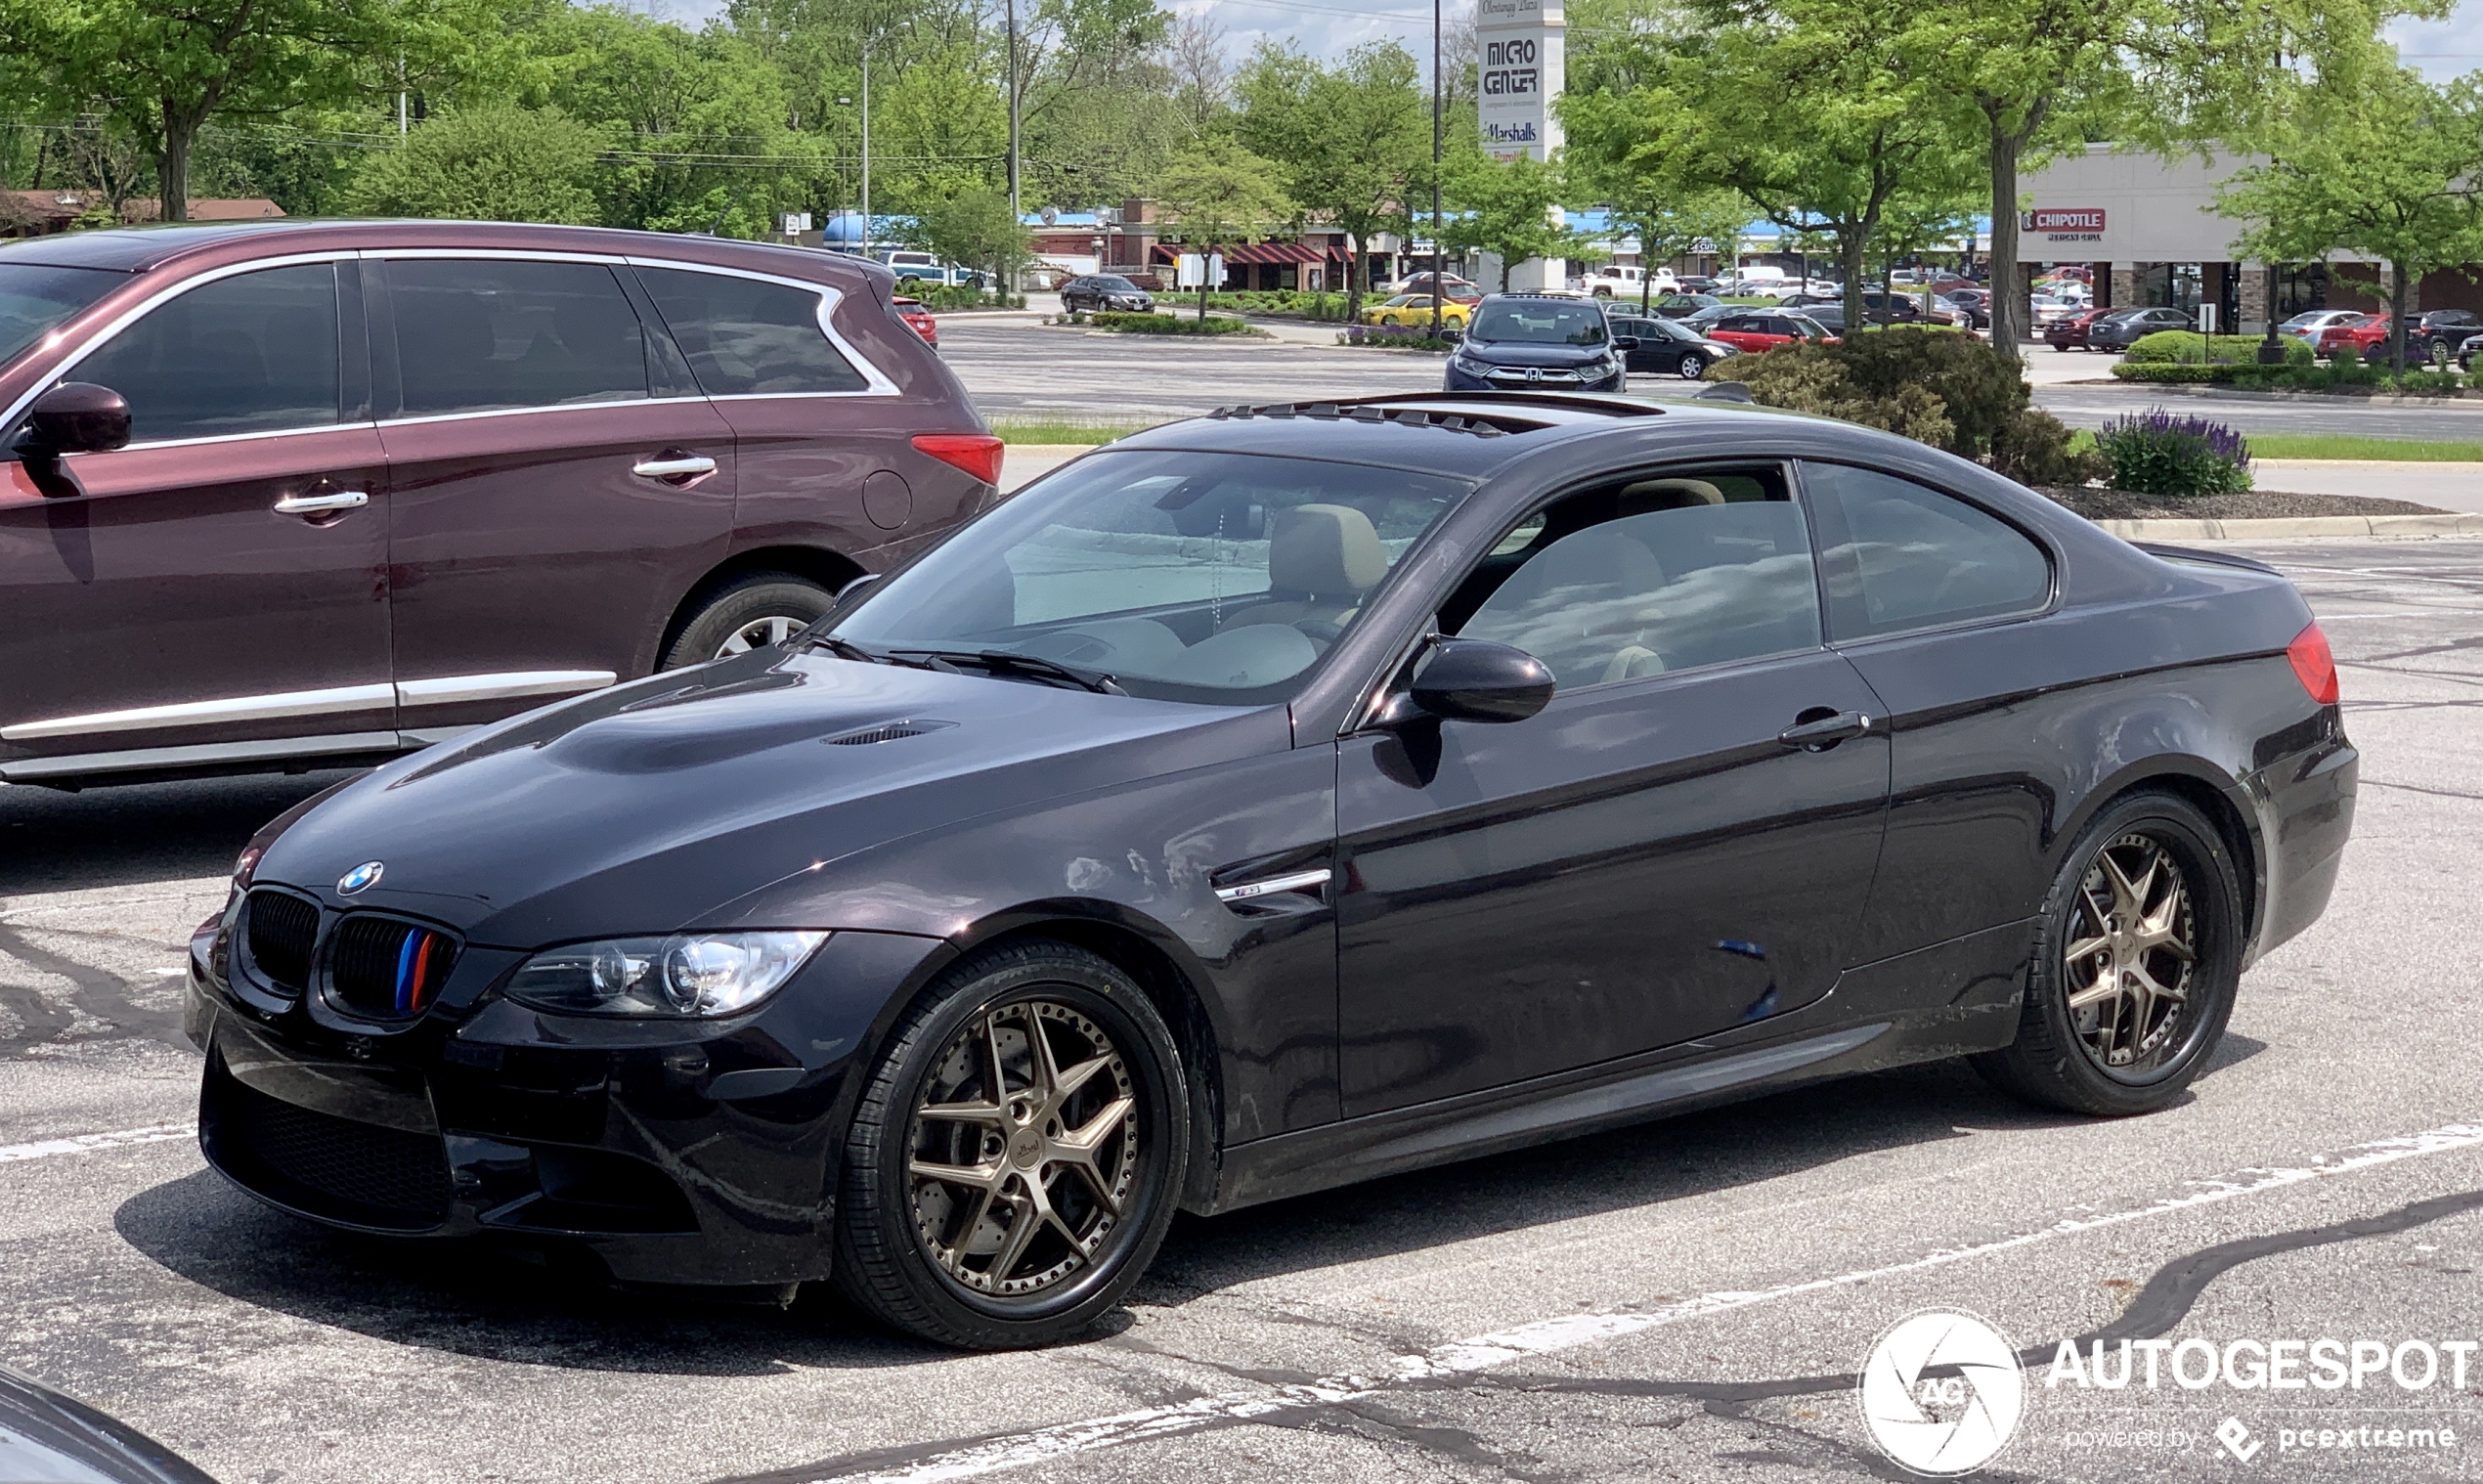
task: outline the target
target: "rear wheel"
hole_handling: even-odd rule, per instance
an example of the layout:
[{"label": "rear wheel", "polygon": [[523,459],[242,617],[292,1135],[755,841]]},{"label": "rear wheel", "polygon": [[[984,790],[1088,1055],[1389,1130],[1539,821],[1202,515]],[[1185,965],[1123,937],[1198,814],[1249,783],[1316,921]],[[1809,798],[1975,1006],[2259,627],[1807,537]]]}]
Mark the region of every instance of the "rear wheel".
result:
[{"label": "rear wheel", "polygon": [[1682,355],[1678,368],[1678,373],[1684,379],[1699,379],[1706,369],[1708,364],[1703,355],[1694,352]]},{"label": "rear wheel", "polygon": [[2220,1040],[2234,1001],[2243,944],[2242,875],[2214,825],[2179,796],[2148,791],[2112,804],[2079,837],[2046,899],[2029,968],[2018,1037],[2012,1046],[1974,1058],[1976,1069],[2002,1090],[2042,1106],[2094,1115],[2128,1115],[2165,1108],[2196,1078]]},{"label": "rear wheel", "polygon": [[699,664],[786,640],[827,612],[834,601],[833,594],[815,583],[789,573],[763,572],[745,575],[715,590],[704,599],[667,650],[661,668],[667,670]]},{"label": "rear wheel", "polygon": [[1118,1304],[1152,1260],[1174,1211],[1191,1137],[1187,1084],[1171,1033],[1139,985],[1105,958],[1047,940],[1005,947],[956,965],[925,993],[896,1030],[863,1093],[848,1136],[835,1280],[849,1297],[892,1326],[938,1343],[982,1350],[1041,1346],[1077,1335]]}]

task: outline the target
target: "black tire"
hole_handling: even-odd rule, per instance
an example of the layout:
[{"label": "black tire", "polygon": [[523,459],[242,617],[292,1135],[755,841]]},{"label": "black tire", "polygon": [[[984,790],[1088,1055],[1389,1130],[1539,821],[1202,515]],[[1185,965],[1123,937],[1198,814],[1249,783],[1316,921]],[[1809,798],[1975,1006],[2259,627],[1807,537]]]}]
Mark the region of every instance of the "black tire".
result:
[{"label": "black tire", "polygon": [[1678,373],[1682,379],[1697,380],[1702,375],[1708,365],[1702,353],[1690,352],[1681,357],[1678,367]]},{"label": "black tire", "polygon": [[[861,1095],[846,1143],[834,1273],[837,1287],[853,1304],[894,1328],[938,1344],[984,1351],[1043,1346],[1075,1337],[1115,1308],[1153,1260],[1177,1206],[1189,1153],[1191,1097],[1176,1043],[1153,1003],[1129,976],[1097,954],[1055,941],[1007,945],[964,960],[930,985],[898,1025]],[[1019,1046],[1031,1057],[1023,1026],[1055,1024],[1072,1046],[1090,1029],[1118,1057],[1130,1133],[1119,1148],[1113,1178],[1127,1180],[1117,1216],[1086,1238],[1099,1244],[1082,1259],[1064,1242],[1050,1250],[1073,1254],[1058,1277],[1024,1294],[994,1293],[989,1271],[952,1273],[933,1251],[910,1164],[919,1140],[936,1154],[953,1150],[957,1124],[916,1118],[917,1109],[955,1066],[969,1032],[985,1024],[1021,1026]],[[1026,1189],[1010,1151],[1034,1128],[1027,1123],[992,1152],[986,1144],[978,1156],[999,1170],[1003,1190]],[[1091,1189],[1037,1162],[1030,1167],[1056,1202]],[[960,1225],[948,1217],[962,1256],[993,1213],[986,1203]],[[993,1243],[1007,1244],[1028,1207],[1013,1203],[1010,1227],[993,1229]],[[1002,1099],[1014,1110],[1031,1087],[1011,1088],[1003,1071]],[[958,1188],[948,1187],[937,1210],[953,1213]],[[1034,1242],[1060,1242],[1038,1225]],[[982,1077],[987,1059],[972,1065],[971,1077]],[[1004,1284],[1023,1264],[997,1275]],[[1090,1222],[1106,1209],[1093,1201]],[[1039,1004],[1052,1021],[1034,1019]],[[1056,1057],[1063,1040],[1047,1039]]]},{"label": "black tire", "polygon": [[800,630],[826,613],[835,601],[831,591],[805,578],[782,572],[756,572],[739,577],[706,594],[667,649],[659,669],[671,670],[718,659],[729,642],[755,629]]},{"label": "black tire", "polygon": [[2434,370],[2446,370],[2451,360],[2451,354],[2444,341],[2436,340],[2429,345],[2427,358]]},{"label": "black tire", "polygon": [[[2221,834],[2197,807],[2177,795],[2146,790],[2113,802],[2080,833],[2045,901],[2030,960],[2018,1035],[2012,1046],[1972,1058],[1974,1068],[1997,1088],[2038,1106],[2096,1116],[2124,1116],[2158,1111],[2174,1101],[2204,1067],[2220,1040],[2233,1006],[2243,945],[2243,875]],[[2110,1066],[2112,1034],[2081,1026],[2071,1008],[2066,948],[2085,939],[2115,953],[2079,901],[2104,878],[2106,851],[2130,860],[2132,841],[2144,842],[2176,867],[2187,893],[2192,953],[2182,999],[2152,1051],[2120,1000],[2108,1000],[2116,1023],[2142,1038],[2124,1066]],[[2132,1018],[2149,1014],[2142,1000]]]}]

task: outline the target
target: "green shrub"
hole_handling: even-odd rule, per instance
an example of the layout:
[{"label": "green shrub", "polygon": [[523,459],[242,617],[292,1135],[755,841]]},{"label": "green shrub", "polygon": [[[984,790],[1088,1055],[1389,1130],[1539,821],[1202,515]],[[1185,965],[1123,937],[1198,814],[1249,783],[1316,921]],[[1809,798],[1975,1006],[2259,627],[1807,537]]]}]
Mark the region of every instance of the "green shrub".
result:
[{"label": "green shrub", "polygon": [[2340,370],[2364,365],[2364,356],[2357,346],[2349,343],[2339,346],[2330,357],[2331,367]]},{"label": "green shrub", "polygon": [[2252,485],[2246,442],[2233,429],[2201,417],[2177,415],[2161,408],[2110,420],[2096,435],[2096,446],[2111,464],[2113,488],[2171,499],[2187,499],[2247,491]]},{"label": "green shrub", "polygon": [[1444,351],[1453,350],[1458,342],[1445,338],[1435,338],[1429,333],[1427,326],[1399,327],[1393,326],[1370,326],[1356,324],[1337,331],[1337,344],[1346,346]]},{"label": "green shrub", "polygon": [[2286,366],[2307,368],[2317,365],[2317,353],[2315,348],[2308,340],[2287,337],[2283,342]]},{"label": "green shrub", "polygon": [[1100,312],[1092,316],[1092,325],[1111,332],[1162,335],[1203,335],[1212,336],[1250,333],[1251,327],[1243,321],[1211,316],[1203,321],[1165,314]]},{"label": "green shrub", "polygon": [[900,295],[918,298],[929,309],[942,312],[983,308],[1022,309],[1024,305],[1024,297],[1007,295],[967,284],[937,284],[923,283],[899,283],[896,292]]},{"label": "green shrub", "polygon": [[2027,485],[2076,487],[2112,477],[2112,463],[2094,445],[2091,436],[2078,448],[2076,435],[2049,413],[2027,406],[1994,436],[1989,463],[1997,472]]},{"label": "green shrub", "polygon": [[2186,363],[2254,363],[2262,336],[2208,336],[2190,330],[2164,330],[2149,333],[2132,344],[2124,355],[2127,362],[2142,364]]},{"label": "green shrub", "polygon": [[2228,382],[2239,380],[2244,368],[2231,364],[2201,364],[2119,362],[2110,366],[2110,373],[2117,379],[2153,382],[2185,383]]}]

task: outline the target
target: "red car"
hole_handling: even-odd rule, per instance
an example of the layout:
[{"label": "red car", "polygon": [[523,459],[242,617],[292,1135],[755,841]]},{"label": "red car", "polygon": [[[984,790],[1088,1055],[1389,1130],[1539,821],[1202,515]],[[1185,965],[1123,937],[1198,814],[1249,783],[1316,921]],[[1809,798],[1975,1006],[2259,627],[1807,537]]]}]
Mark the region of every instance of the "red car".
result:
[{"label": "red car", "polygon": [[896,295],[891,299],[892,306],[899,318],[916,331],[926,343],[935,349],[938,347],[938,332],[936,318],[918,299]]},{"label": "red car", "polygon": [[855,578],[888,569],[995,502],[1001,451],[959,382],[893,311],[888,271],[850,258],[706,238],[473,222],[285,222],[77,233],[0,244],[0,424],[14,430],[0,471],[0,781],[62,785],[375,761],[553,700],[782,640],[824,613]]},{"label": "red car", "polygon": [[2333,326],[2321,332],[2316,348],[2319,355],[2327,358],[2349,344],[2368,360],[2374,346],[2385,346],[2390,334],[2391,318],[2383,314],[2373,314]]},{"label": "red car", "polygon": [[1728,344],[1745,353],[1764,352],[1803,340],[1835,344],[1839,340],[1809,316],[1783,311],[1752,310],[1722,316],[1699,327],[1709,339]]},{"label": "red car", "polygon": [[2091,327],[2098,319],[2115,312],[2111,306],[2090,306],[2044,327],[2043,338],[2057,351],[2066,351],[2072,348],[2094,350],[2089,333]]}]

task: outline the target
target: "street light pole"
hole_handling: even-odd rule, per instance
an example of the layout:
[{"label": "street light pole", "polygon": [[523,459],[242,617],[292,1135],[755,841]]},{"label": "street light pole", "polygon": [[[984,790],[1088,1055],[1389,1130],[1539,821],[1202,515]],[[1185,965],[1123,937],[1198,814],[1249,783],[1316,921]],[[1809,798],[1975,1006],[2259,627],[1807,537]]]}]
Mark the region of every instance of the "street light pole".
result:
[{"label": "street light pole", "polygon": [[871,246],[871,190],[869,65],[869,42],[866,38],[861,47],[861,119],[860,241],[863,256],[868,257]]},{"label": "street light pole", "polygon": [[1443,280],[1442,198],[1441,174],[1443,158],[1442,0],[1434,0],[1434,39],[1432,103],[1433,142],[1433,170],[1431,182],[1432,254],[1431,335],[1436,341],[1441,335],[1445,288]]},{"label": "street light pole", "polygon": [[[1009,204],[1013,232],[1024,222],[1021,193],[1021,98],[1019,80],[1019,34],[1017,19],[1017,0],[1008,0],[1006,15],[1007,34],[1006,76],[1008,127],[1007,179]],[[1018,290],[1019,266],[1012,262],[1003,287],[1011,294]]]}]

